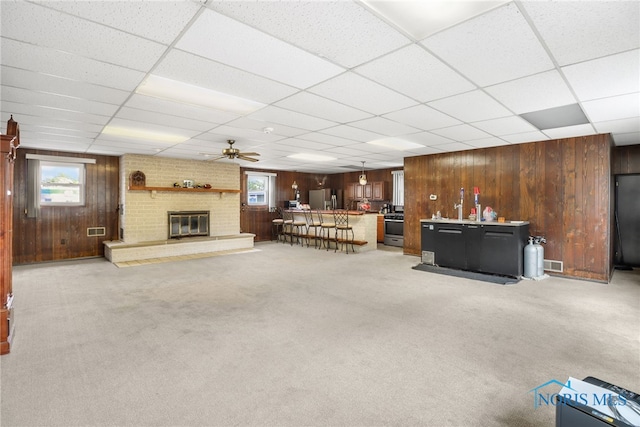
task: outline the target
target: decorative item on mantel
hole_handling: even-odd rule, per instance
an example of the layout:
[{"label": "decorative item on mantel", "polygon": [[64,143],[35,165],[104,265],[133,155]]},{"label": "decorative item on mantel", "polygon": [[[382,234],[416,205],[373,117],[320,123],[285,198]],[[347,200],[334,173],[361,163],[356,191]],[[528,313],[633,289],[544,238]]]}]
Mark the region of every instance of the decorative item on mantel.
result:
[{"label": "decorative item on mantel", "polygon": [[146,177],[144,173],[138,170],[139,171],[132,172],[129,177],[129,185],[130,189],[140,188],[144,188],[146,185]]}]

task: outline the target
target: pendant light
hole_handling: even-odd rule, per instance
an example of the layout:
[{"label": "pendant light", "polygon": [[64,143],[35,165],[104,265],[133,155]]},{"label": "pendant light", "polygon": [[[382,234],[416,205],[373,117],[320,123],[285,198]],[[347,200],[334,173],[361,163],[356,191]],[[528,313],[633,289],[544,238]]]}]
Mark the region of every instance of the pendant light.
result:
[{"label": "pendant light", "polygon": [[364,165],[365,161],[362,161],[362,173],[359,177],[359,184],[364,186],[365,185],[367,184],[367,177],[366,177],[364,169]]}]

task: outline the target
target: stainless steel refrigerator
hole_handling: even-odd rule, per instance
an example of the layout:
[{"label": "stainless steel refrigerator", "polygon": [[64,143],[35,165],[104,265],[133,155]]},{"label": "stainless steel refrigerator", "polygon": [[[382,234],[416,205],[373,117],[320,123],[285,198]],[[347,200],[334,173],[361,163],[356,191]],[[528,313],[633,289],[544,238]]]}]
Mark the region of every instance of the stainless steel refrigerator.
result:
[{"label": "stainless steel refrigerator", "polygon": [[342,203],[341,196],[341,190],[323,189],[317,190],[309,190],[309,204],[311,209],[328,209],[341,208]]}]

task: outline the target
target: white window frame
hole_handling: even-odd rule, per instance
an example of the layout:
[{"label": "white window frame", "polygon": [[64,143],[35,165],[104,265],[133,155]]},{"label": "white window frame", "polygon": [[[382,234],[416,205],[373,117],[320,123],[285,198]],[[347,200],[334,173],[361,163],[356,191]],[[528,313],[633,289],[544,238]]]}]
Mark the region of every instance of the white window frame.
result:
[{"label": "white window frame", "polygon": [[[28,153],[26,157],[29,162],[33,162],[33,166],[34,172],[31,178],[33,182],[31,187],[34,193],[30,196],[33,213],[36,217],[41,205],[42,207],[55,206],[65,206],[70,207],[81,206],[85,206],[86,200],[86,164],[96,164],[96,159],[70,157],[41,155]],[[78,188],[79,200],[71,202],[49,201],[42,200],[42,168],[47,166],[60,167],[69,167],[78,169],[78,183],[68,184],[61,184],[59,185]]]},{"label": "white window frame", "polygon": [[[246,202],[248,206],[259,207],[263,206],[268,208],[270,210],[276,207],[276,180],[277,174],[273,173],[253,171],[245,171],[247,178],[247,183],[246,190],[247,198]],[[257,177],[264,178],[266,183],[265,188],[265,195],[264,202],[251,202],[250,197],[251,193],[248,188],[249,178],[251,177]]]}]

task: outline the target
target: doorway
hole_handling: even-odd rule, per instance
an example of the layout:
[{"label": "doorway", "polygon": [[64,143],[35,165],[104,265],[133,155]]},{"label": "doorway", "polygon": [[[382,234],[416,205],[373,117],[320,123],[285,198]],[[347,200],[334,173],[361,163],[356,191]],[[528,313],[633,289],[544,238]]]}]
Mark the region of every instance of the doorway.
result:
[{"label": "doorway", "polygon": [[619,265],[632,266],[640,266],[640,174],[615,175],[615,223],[616,227],[615,242],[615,263]]}]

